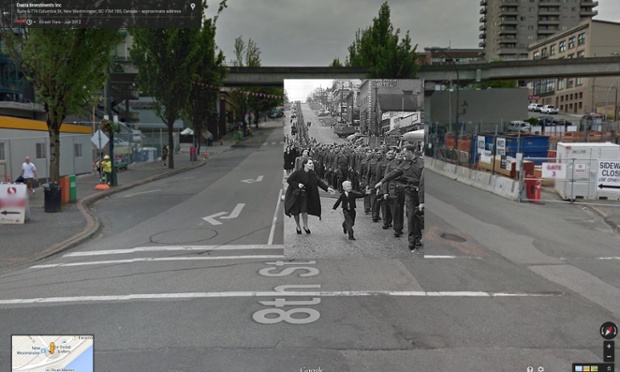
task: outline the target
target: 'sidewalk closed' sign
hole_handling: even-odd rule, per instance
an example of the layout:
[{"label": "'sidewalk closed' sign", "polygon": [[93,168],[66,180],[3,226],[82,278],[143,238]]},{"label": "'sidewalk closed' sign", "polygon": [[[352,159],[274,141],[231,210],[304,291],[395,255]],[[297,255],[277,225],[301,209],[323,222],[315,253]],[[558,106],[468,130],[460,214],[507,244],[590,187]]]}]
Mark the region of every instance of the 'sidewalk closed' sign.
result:
[{"label": "'sidewalk closed' sign", "polygon": [[620,161],[604,160],[606,161],[598,161],[598,168],[597,187],[599,190],[616,191],[620,191]]},{"label": "'sidewalk closed' sign", "polygon": [[27,186],[24,184],[2,183],[0,186],[0,224],[23,224],[29,217],[29,208]]}]

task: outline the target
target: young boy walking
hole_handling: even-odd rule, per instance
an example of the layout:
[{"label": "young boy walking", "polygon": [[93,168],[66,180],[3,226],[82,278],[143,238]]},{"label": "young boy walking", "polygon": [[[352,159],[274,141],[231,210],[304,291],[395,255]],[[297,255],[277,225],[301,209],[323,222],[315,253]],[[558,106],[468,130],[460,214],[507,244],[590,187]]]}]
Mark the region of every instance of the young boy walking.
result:
[{"label": "young boy walking", "polygon": [[349,180],[342,183],[343,191],[333,207],[332,214],[342,202],[342,206],[344,217],[344,221],[342,225],[344,233],[349,235],[349,240],[356,240],[354,236],[354,232],[352,228],[355,224],[356,212],[356,204],[355,199],[360,198],[364,198],[366,194],[352,190],[352,184]]}]

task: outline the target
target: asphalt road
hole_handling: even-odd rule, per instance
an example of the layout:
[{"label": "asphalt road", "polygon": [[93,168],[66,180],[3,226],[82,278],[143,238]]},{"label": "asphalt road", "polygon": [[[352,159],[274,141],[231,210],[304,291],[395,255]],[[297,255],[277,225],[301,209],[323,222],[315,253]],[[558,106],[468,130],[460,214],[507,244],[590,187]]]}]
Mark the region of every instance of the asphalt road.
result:
[{"label": "asphalt road", "polygon": [[[284,257],[282,223],[282,134],[278,128],[214,159],[202,168],[120,193],[95,205],[106,226],[101,236],[88,243],[24,269],[0,273],[0,316],[4,323],[0,331],[0,369],[8,371],[10,334],[94,334],[96,371],[526,371],[527,366],[543,367],[545,371],[569,371],[572,362],[601,362],[603,341],[598,332],[602,322],[619,320],[618,264],[601,257],[618,256],[619,238],[586,210],[567,206],[520,205],[428,172],[426,258],[330,259],[319,256],[293,260]],[[305,121],[314,119],[304,112]]]}]

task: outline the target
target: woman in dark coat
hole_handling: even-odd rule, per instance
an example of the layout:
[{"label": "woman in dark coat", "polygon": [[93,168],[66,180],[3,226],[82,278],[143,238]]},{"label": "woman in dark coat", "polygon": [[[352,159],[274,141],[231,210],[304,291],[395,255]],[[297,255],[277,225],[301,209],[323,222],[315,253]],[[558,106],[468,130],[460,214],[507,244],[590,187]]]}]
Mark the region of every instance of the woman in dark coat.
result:
[{"label": "woman in dark coat", "polygon": [[311,233],[308,227],[308,214],[321,218],[321,210],[320,197],[318,187],[333,194],[334,190],[323,182],[319,180],[314,171],[314,163],[312,159],[304,159],[302,162],[302,169],[297,170],[290,175],[287,180],[289,185],[286,192],[285,199],[285,213],[288,217],[293,216],[296,223],[296,230],[297,234],[301,234],[300,220],[299,216],[301,213],[304,230],[307,235]]},{"label": "woman in dark coat", "polygon": [[288,145],[284,153],[284,168],[286,171],[287,175],[290,175],[294,167],[295,160],[296,156],[296,152],[293,147],[293,146]]}]

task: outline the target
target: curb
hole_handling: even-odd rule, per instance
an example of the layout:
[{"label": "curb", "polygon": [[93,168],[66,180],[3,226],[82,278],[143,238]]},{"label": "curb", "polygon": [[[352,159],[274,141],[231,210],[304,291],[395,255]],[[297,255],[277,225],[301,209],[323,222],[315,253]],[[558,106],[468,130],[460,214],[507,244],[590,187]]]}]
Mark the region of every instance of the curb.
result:
[{"label": "curb", "polygon": [[596,213],[603,218],[603,219],[615,232],[620,233],[620,225],[619,225],[614,221],[610,219],[609,214],[604,211],[596,206],[590,205],[589,204],[589,209],[594,211]]},{"label": "curb", "polygon": [[[86,227],[79,233],[45,249],[38,254],[29,257],[22,261],[10,266],[12,267],[40,260],[67,250],[76,246],[94,237],[101,229],[101,225],[97,216],[91,211],[90,206],[97,201],[110,195],[124,191],[153,181],[171,176],[190,170],[202,167],[207,164],[206,160],[194,166],[186,167],[175,169],[139,180],[133,183],[93,194],[78,201],[77,206],[80,211],[87,222]],[[222,153],[228,150],[221,151]],[[213,156],[215,157],[221,153]]]}]

